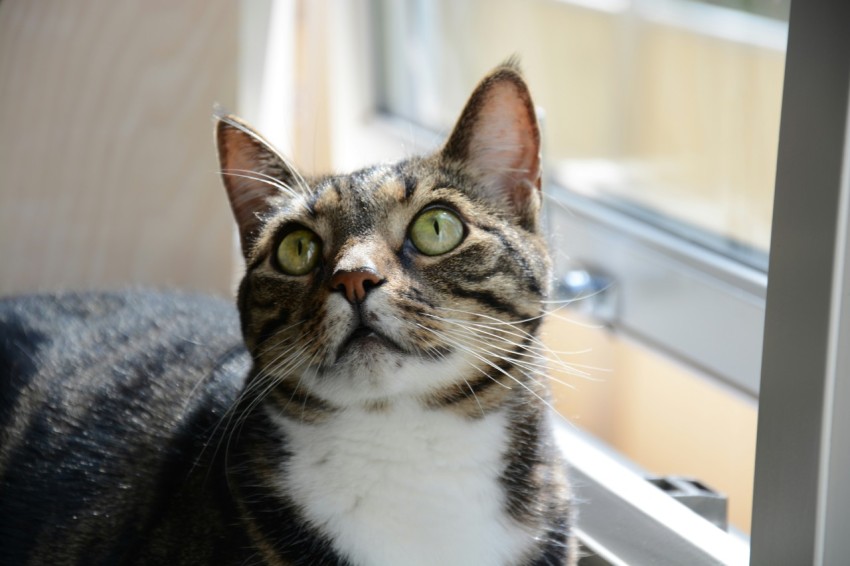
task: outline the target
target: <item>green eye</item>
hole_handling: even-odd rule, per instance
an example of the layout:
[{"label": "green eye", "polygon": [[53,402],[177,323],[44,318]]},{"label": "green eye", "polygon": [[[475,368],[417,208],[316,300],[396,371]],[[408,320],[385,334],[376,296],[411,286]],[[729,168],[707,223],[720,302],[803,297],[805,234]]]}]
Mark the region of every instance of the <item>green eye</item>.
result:
[{"label": "green eye", "polygon": [[298,229],[286,235],[280,243],[277,252],[278,263],[283,272],[290,275],[304,275],[313,269],[316,265],[320,256],[321,248],[321,243],[317,235],[308,229]]},{"label": "green eye", "polygon": [[451,211],[441,208],[432,208],[419,215],[414,221],[410,230],[410,238],[415,247],[423,254],[431,256],[441,255],[450,251],[459,245],[464,235],[464,225],[458,216]]}]

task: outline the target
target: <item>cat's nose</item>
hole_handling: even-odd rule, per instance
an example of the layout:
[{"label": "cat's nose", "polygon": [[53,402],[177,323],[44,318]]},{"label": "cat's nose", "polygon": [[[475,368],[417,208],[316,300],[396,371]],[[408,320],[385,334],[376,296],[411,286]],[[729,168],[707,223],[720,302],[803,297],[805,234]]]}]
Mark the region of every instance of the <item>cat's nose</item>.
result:
[{"label": "cat's nose", "polygon": [[342,292],[347,300],[352,304],[360,303],[364,301],[368,292],[373,288],[378,286],[384,282],[384,279],[377,273],[370,269],[359,269],[355,270],[341,270],[336,272],[332,277],[329,284],[331,290]]}]

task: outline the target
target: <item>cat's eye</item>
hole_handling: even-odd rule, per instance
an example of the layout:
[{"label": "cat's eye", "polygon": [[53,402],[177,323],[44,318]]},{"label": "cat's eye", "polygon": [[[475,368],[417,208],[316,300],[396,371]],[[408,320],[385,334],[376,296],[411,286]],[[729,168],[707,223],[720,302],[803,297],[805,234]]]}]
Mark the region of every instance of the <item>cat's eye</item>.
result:
[{"label": "cat's eye", "polygon": [[277,250],[277,262],[283,272],[289,275],[303,275],[311,271],[317,264],[321,254],[321,242],[317,235],[308,229],[297,229],[287,234],[281,241]]},{"label": "cat's eye", "polygon": [[431,256],[441,255],[450,251],[460,244],[464,236],[464,226],[462,221],[455,213],[443,208],[431,208],[421,213],[413,222],[410,229],[410,239],[413,244],[421,253]]}]

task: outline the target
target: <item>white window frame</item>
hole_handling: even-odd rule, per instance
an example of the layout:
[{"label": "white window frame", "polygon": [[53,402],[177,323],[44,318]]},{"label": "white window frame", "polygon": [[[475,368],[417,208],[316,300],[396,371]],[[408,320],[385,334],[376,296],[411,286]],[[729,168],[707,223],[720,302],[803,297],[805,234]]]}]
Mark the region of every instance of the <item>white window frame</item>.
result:
[{"label": "white window frame", "polygon": [[846,532],[850,519],[850,445],[845,434],[850,428],[850,259],[850,129],[847,124],[850,95],[850,3],[825,0],[792,1],[783,101],[774,210],[757,445],[752,536],[752,565],[790,564],[841,565],[850,560],[850,539]]},{"label": "white window frame", "polygon": [[[850,517],[850,492],[843,481],[850,471],[850,447],[836,433],[850,423],[850,348],[845,346],[850,328],[850,274],[848,224],[848,91],[850,72],[850,4],[816,0],[792,3],[770,264],[771,284],[767,291],[765,274],[582,199],[564,195],[570,210],[570,241],[584,242],[574,254],[595,258],[594,247],[622,246],[616,254],[622,261],[611,267],[621,292],[620,327],[676,354],[754,396],[761,395],[752,544],[724,532],[644,481],[641,474],[574,430],[559,430],[559,440],[579,479],[579,497],[586,501],[577,526],[585,541],[607,564],[838,564],[850,554],[850,539],[841,532]],[[377,115],[373,86],[361,76],[373,76],[369,0],[267,0],[243,4],[244,22],[276,22],[273,33],[247,31],[243,40],[245,68],[239,110],[274,140],[294,140],[299,98],[314,97],[318,89],[327,90],[325,131],[314,133],[331,141],[332,161],[319,164],[345,171],[367,162],[403,157],[421,149],[418,141],[436,141]],[[297,85],[302,91],[272,112],[278,91],[269,84],[295,84],[292,44],[296,35],[296,9],[309,10],[323,31],[326,48],[314,63],[323,71],[317,85]],[[666,277],[668,286],[657,304],[631,298],[644,285],[655,285]],[[747,342],[728,344],[731,327],[744,330]],[[707,334],[687,335],[695,319]],[[761,340],[766,303],[767,323],[763,349]]]}]

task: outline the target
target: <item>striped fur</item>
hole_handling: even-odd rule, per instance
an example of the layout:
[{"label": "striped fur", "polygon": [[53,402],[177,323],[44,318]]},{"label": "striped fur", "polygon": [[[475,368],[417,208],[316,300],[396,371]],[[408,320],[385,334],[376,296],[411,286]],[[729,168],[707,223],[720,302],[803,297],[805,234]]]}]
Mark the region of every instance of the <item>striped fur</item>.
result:
[{"label": "striped fur", "polygon": [[[573,564],[575,556],[566,473],[553,443],[538,329],[548,288],[549,263],[537,216],[540,205],[539,135],[528,90],[516,69],[508,64],[488,75],[474,92],[446,145],[437,153],[341,175],[304,178],[259,135],[233,116],[221,116],[216,130],[223,177],[237,223],[247,268],[236,302],[244,347],[233,335],[235,312],[184,297],[123,295],[82,297],[83,312],[67,316],[57,327],[94,329],[72,349],[77,360],[66,371],[58,347],[43,349],[39,341],[60,344],[55,326],[41,321],[39,309],[67,310],[74,297],[12,302],[6,306],[4,348],[11,362],[13,388],[2,394],[0,488],[24,494],[1,501],[14,515],[39,491],[52,494],[59,503],[43,502],[22,529],[0,515],[0,562],[82,562],[328,564]],[[418,215],[434,206],[454,212],[463,224],[463,240],[446,254],[424,255],[412,244],[410,229]],[[322,242],[318,262],[304,275],[288,275],[276,258],[282,237],[306,228]],[[72,450],[79,438],[93,449],[78,457]],[[123,390],[119,366],[134,375]],[[112,433],[100,430],[99,419],[118,426]],[[94,399],[109,399],[86,411]]]},{"label": "striped fur", "polygon": [[241,529],[230,529],[235,510],[228,496],[221,455],[213,449],[224,430],[218,425],[240,390],[251,361],[241,342],[235,310],[224,301],[188,295],[167,295],[139,292],[25,297],[0,301],[0,509],[0,564],[118,564],[241,563],[250,540]]}]

